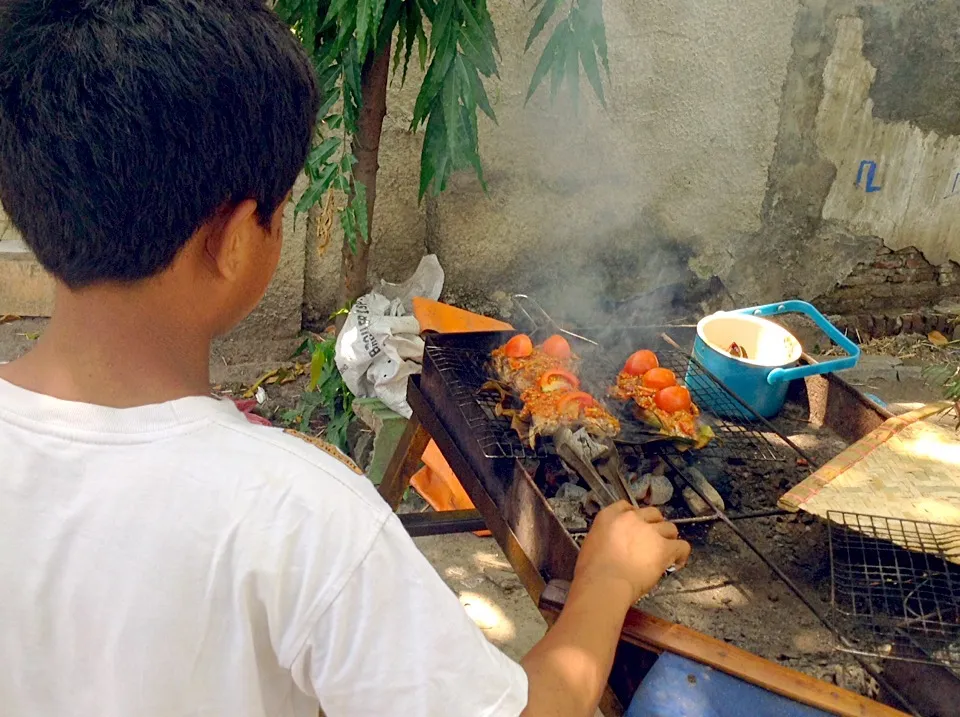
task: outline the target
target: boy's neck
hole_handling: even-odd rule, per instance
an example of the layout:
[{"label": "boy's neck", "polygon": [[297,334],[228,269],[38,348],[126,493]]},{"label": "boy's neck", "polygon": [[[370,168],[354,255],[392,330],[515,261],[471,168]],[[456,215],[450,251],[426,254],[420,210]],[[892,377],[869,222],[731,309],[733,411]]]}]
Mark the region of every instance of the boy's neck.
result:
[{"label": "boy's neck", "polygon": [[104,288],[88,289],[75,293],[58,286],[54,316],[33,350],[21,359],[0,368],[0,377],[23,388],[62,399],[120,408],[155,404],[190,396],[209,395],[209,359],[211,338],[200,334],[196,329],[177,323],[174,317],[183,315],[170,305],[163,306],[151,293]]}]

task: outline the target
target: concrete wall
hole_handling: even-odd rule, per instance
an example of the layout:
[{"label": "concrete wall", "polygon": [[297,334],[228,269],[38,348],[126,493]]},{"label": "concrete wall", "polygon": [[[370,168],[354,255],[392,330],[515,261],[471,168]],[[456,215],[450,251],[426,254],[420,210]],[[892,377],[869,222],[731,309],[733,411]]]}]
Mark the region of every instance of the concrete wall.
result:
[{"label": "concrete wall", "polygon": [[[951,274],[950,260],[960,260],[960,167],[953,166],[960,130],[959,46],[960,5],[922,0],[609,0],[605,4],[613,77],[607,113],[587,96],[578,116],[564,101],[554,105],[541,95],[523,109],[524,92],[541,48],[524,55],[522,44],[531,19],[523,3],[490,2],[502,44],[502,82],[489,83],[500,125],[483,121],[481,145],[490,191],[486,196],[469,173],[457,178],[446,194],[416,206],[420,138],[406,132],[418,78],[393,91],[382,146],[382,182],[376,216],[373,276],[397,281],[413,270],[422,252],[437,252],[448,274],[446,298],[480,310],[498,311],[510,291],[534,292],[558,311],[580,319],[598,309],[632,315],[692,296],[714,306],[763,302],[792,295],[840,306],[854,288],[840,283],[856,272],[855,285],[866,286],[862,268],[880,260],[878,253],[916,247],[920,261],[942,275]],[[331,249],[308,252],[307,320],[323,322],[333,307],[338,257]],[[911,295],[912,281],[876,275],[877,282],[899,286],[863,291],[862,311],[894,304],[920,305],[940,296],[936,281]]]},{"label": "concrete wall", "polygon": [[0,206],[0,241],[9,240],[14,239],[14,230],[7,215],[6,215]]},{"label": "concrete wall", "polygon": [[[532,17],[524,2],[490,0],[502,47],[501,80],[487,84],[500,124],[481,119],[481,148],[490,192],[485,195],[470,172],[456,177],[444,195],[416,202],[422,136],[408,130],[420,77],[412,72],[406,87],[392,87],[384,130],[371,279],[404,280],[428,251],[438,254],[447,274],[446,299],[481,311],[503,313],[510,292],[534,293],[556,312],[585,321],[599,310],[631,321],[665,308],[696,311],[800,296],[838,311],[870,312],[919,308],[960,295],[960,153],[960,4],[912,0],[608,0],[605,4],[613,78],[604,112],[585,86],[579,113],[564,99],[553,105],[543,91],[524,108],[524,95],[542,47],[522,52]],[[296,332],[301,302],[307,324],[324,324],[335,307],[341,236],[307,237],[302,219],[289,233],[281,270],[264,305],[242,330],[247,336],[284,337]]]}]

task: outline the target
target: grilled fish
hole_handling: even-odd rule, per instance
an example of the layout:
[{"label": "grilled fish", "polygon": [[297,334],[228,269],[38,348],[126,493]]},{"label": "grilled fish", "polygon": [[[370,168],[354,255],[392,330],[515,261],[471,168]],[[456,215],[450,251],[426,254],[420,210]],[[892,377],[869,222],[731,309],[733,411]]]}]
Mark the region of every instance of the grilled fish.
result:
[{"label": "grilled fish", "polygon": [[657,389],[644,387],[642,377],[621,372],[618,376],[616,385],[607,390],[610,397],[624,401],[633,401],[633,413],[639,420],[655,429],[665,436],[681,438],[690,441],[696,449],[706,446],[714,437],[713,429],[699,419],[700,413],[699,408],[691,402],[688,409],[670,412],[660,408],[656,401]]},{"label": "grilled fish", "polygon": [[[575,372],[579,365],[579,359],[571,350],[565,339],[555,335],[536,348],[525,335],[518,335],[505,345],[494,350],[491,355],[491,368],[498,381],[486,384],[483,388],[499,390],[501,399],[497,407],[497,414],[511,417],[513,427],[524,442],[534,447],[538,436],[553,436],[561,427],[574,431],[583,428],[588,434],[599,439],[611,438],[620,431],[619,421],[592,396],[580,390],[580,382]],[[512,396],[519,396],[521,408],[511,408]]]}]

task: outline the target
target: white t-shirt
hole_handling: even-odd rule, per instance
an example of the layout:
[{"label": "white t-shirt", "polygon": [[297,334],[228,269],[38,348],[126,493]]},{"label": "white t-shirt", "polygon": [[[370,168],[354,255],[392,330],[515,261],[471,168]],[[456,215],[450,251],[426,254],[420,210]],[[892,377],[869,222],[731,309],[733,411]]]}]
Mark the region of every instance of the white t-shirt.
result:
[{"label": "white t-shirt", "polygon": [[401,715],[405,717],[519,715],[528,700],[524,671],[487,642],[371,485],[334,458],[283,431],[251,425],[231,403],[201,397],[124,410],[61,401],[0,382],[0,712],[6,717],[316,717],[319,703],[329,717]]}]

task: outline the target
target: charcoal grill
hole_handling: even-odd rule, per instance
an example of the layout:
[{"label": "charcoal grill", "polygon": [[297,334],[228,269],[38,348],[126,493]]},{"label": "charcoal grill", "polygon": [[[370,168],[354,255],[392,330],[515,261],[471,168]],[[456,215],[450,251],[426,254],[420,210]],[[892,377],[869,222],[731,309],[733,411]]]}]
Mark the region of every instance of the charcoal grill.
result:
[{"label": "charcoal grill", "polygon": [[[554,514],[536,480],[538,466],[552,453],[549,440],[530,450],[492,410],[493,396],[484,396],[479,388],[489,378],[484,368],[489,352],[509,337],[509,333],[427,335],[423,375],[411,378],[407,395],[414,415],[381,485],[381,494],[396,509],[428,441],[433,438],[478,510],[476,515],[461,516],[466,529],[475,530],[478,515],[494,536],[529,594],[548,618],[558,609],[557,586],[571,580],[579,547]],[[691,630],[652,617],[634,608],[627,619],[604,714],[616,714],[617,697],[623,702],[633,686],[621,678],[654,653],[666,650],[689,656],[757,684],[836,714],[885,714],[876,703],[762,659]],[[728,466],[754,467],[760,476],[773,464],[792,468],[797,482],[810,470],[802,456],[766,422],[713,421],[717,438],[708,450],[680,453],[668,443],[657,446],[677,471],[693,464],[709,477]],[[636,329],[606,329],[584,333],[601,348],[574,347],[584,358],[584,388],[603,396],[604,386],[598,382],[615,375],[625,357],[603,349],[604,345],[655,349],[663,363],[682,375],[686,368],[685,347],[692,347],[695,327],[648,327]],[[795,382],[791,398],[805,406],[811,424],[828,426],[836,433],[852,441],[881,425],[890,416],[834,375]],[[662,340],[666,330],[676,346]],[[737,400],[728,395],[712,397],[716,400]],[[444,521],[444,533],[452,530],[449,519]]]}]

